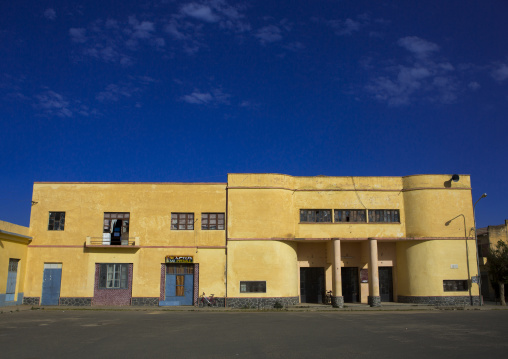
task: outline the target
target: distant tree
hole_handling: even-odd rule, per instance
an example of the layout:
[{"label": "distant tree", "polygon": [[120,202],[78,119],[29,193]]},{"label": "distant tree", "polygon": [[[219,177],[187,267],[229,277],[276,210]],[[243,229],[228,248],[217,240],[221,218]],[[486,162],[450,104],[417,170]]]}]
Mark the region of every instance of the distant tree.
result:
[{"label": "distant tree", "polygon": [[504,286],[508,281],[508,245],[502,241],[498,241],[496,248],[490,248],[487,254],[487,262],[489,274],[492,283],[497,283],[499,287],[500,301],[502,306],[506,305],[505,299],[505,295]]}]

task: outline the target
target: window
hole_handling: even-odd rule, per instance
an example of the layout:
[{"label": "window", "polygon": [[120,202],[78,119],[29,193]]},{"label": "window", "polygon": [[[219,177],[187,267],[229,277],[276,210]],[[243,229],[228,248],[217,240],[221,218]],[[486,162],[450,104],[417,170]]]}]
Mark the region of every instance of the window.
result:
[{"label": "window", "polygon": [[99,289],[128,289],[128,264],[100,264],[100,272]]},{"label": "window", "polygon": [[443,280],[443,288],[445,292],[460,291],[467,291],[468,289],[468,280]]},{"label": "window", "polygon": [[313,209],[301,209],[300,212],[300,222],[303,223],[322,223],[320,222],[331,223],[332,221],[331,209],[321,209],[317,210]]},{"label": "window", "polygon": [[202,213],[201,224],[201,229],[204,230],[224,230],[224,213]]},{"label": "window", "polygon": [[115,245],[120,245],[122,241],[128,242],[129,235],[129,231],[130,213],[124,212],[104,212],[103,233],[109,234],[108,241],[110,237],[110,244]]},{"label": "window", "polygon": [[400,221],[399,210],[395,210],[394,209],[390,210],[369,210],[369,222],[380,223],[399,223]]},{"label": "window", "polygon": [[241,281],[240,284],[240,293],[266,293],[266,281]]},{"label": "window", "polygon": [[334,210],[334,222],[340,223],[345,222],[366,222],[366,211],[364,210],[357,210],[341,209],[338,209]]},{"label": "window", "polygon": [[171,216],[171,230],[193,230],[194,228],[194,213],[172,213]]},{"label": "window", "polygon": [[64,230],[65,220],[65,212],[49,212],[49,215],[48,230],[62,231]]}]

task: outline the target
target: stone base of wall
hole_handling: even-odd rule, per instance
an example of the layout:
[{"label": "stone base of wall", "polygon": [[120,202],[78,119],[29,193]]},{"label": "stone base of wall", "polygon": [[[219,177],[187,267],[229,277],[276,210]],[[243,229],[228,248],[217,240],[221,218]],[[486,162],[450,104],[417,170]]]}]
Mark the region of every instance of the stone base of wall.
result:
[{"label": "stone base of wall", "polygon": [[158,306],[159,304],[159,298],[157,297],[133,297],[131,300],[131,305],[134,306]]},{"label": "stone base of wall", "polygon": [[377,307],[381,306],[381,300],[380,296],[368,296],[368,304],[372,307]]},{"label": "stone base of wall", "polygon": [[292,305],[297,305],[299,302],[299,297],[272,297],[268,298],[227,298],[227,307],[233,308],[254,309],[274,309],[276,304],[279,303],[282,307],[286,307]]},{"label": "stone base of wall", "polygon": [[37,307],[40,303],[40,297],[23,297],[23,304],[30,305],[37,305]]},{"label": "stone base of wall", "polygon": [[344,297],[342,296],[332,296],[331,299],[331,303],[334,308],[343,308],[344,306]]},{"label": "stone base of wall", "polygon": [[92,298],[90,297],[60,297],[60,300],[59,305],[66,306],[91,306],[92,304]]},{"label": "stone base of wall", "polygon": [[404,296],[398,295],[397,300],[398,302],[403,303],[423,304],[441,306],[461,306],[474,305],[476,306],[480,304],[479,297],[475,296],[469,297],[471,296]]}]

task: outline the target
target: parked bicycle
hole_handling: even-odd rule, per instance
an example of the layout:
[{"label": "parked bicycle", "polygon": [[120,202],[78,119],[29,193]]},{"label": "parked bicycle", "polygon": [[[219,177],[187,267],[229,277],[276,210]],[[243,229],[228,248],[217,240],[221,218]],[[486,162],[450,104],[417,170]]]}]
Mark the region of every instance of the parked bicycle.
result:
[{"label": "parked bicycle", "polygon": [[211,294],[208,298],[205,294],[205,292],[203,292],[202,296],[199,298],[198,303],[199,307],[204,307],[208,306],[213,307],[215,306],[216,301],[214,297],[214,294]]}]

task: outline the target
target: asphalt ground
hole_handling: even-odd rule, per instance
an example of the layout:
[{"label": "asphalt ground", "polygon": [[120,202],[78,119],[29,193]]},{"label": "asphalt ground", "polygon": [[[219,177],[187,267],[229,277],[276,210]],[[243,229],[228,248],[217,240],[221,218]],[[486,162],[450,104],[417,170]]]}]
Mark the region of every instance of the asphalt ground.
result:
[{"label": "asphalt ground", "polygon": [[28,310],[1,312],[0,317],[0,357],[5,358],[214,358],[412,358],[506,358],[508,354],[508,310],[370,311],[272,311],[268,312],[214,311],[116,310],[64,310],[55,307],[53,310]]}]

